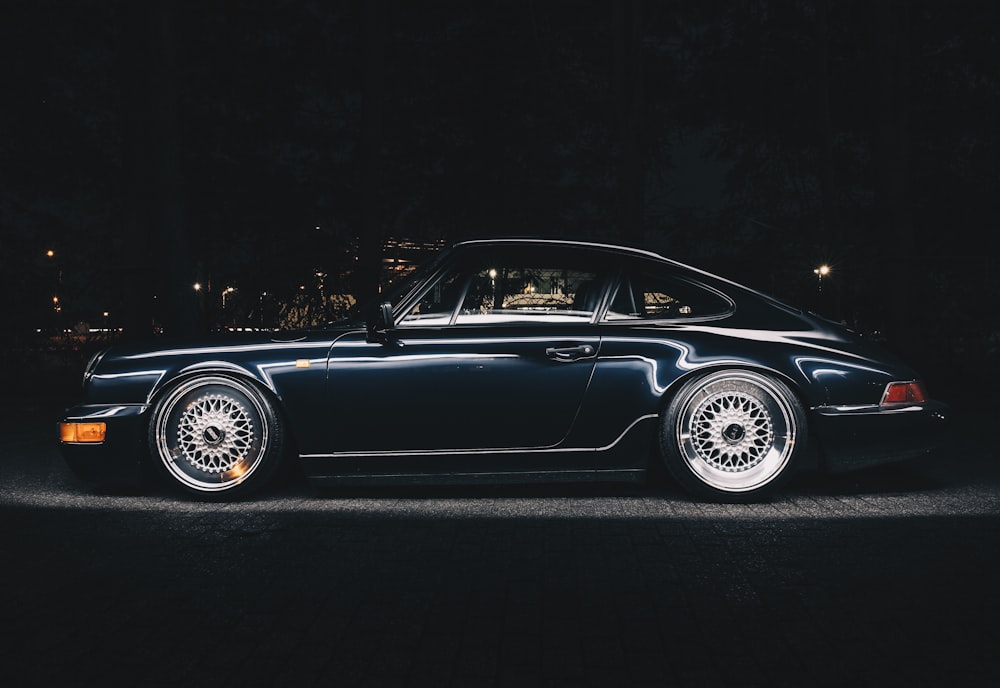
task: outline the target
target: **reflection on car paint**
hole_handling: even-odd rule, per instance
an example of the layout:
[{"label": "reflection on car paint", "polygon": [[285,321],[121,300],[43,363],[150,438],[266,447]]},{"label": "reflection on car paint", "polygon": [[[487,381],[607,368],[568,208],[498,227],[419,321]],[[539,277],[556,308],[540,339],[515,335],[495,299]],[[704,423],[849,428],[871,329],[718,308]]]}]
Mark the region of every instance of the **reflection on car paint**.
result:
[{"label": "reflection on car paint", "polygon": [[[405,277],[371,304],[326,327],[250,339],[197,341],[186,347],[173,340],[161,347],[111,346],[86,365],[82,400],[63,417],[107,419],[107,441],[100,445],[61,444],[68,465],[80,475],[119,478],[147,463],[186,492],[229,499],[265,488],[289,449],[307,478],[321,482],[514,482],[642,479],[652,460],[661,461],[679,485],[698,497],[722,501],[760,500],[780,489],[800,465],[839,471],[927,454],[945,441],[949,406],[931,398],[888,409],[878,406],[886,384],[918,382],[917,371],[848,329],[728,280],[646,251],[593,242],[499,239],[463,241],[446,250],[428,267]],[[454,277],[479,265],[523,276],[543,267],[549,277],[587,272],[588,288],[575,285],[573,299],[586,294],[586,310],[561,297],[548,297],[539,312],[536,298],[507,300],[525,308],[519,313],[493,311],[499,292],[475,292],[481,310],[474,323],[454,324],[472,283]],[[253,440],[239,446],[224,476],[203,474],[201,452],[224,446],[229,417],[222,408],[241,409]],[[180,420],[188,407],[204,409],[197,422]],[[506,299],[520,287],[497,281]],[[587,321],[571,322],[574,312],[593,313]],[[135,370],[154,361],[160,368]]]}]

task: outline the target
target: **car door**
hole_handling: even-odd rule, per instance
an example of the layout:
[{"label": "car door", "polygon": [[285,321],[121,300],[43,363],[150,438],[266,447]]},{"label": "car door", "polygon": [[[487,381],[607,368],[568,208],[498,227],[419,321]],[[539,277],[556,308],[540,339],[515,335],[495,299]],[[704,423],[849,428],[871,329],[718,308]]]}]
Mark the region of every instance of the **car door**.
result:
[{"label": "car door", "polygon": [[411,453],[462,450],[541,449],[557,447],[572,427],[587,390],[601,343],[595,319],[605,293],[607,272],[581,254],[555,251],[484,250],[463,257],[424,286],[411,302],[401,304],[386,342],[370,342],[361,334],[342,338],[332,347],[329,365],[334,451]]}]

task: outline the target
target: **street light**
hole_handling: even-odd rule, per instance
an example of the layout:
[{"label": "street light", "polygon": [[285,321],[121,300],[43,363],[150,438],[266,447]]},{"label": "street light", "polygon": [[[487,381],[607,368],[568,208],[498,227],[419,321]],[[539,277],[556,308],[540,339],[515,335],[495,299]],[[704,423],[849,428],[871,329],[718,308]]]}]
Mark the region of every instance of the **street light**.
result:
[{"label": "street light", "polygon": [[824,264],[814,269],[814,273],[817,275],[818,285],[818,291],[822,291],[823,278],[829,275],[831,271],[831,269],[828,265]]},{"label": "street light", "polygon": [[61,292],[61,284],[62,270],[57,261],[54,260],[56,253],[52,248],[46,250],[45,254],[49,259],[53,259],[52,265],[53,265],[56,271],[56,278],[55,293],[57,297]]},{"label": "street light", "polygon": [[224,310],[226,307],[226,299],[227,295],[232,293],[236,290],[233,286],[229,286],[222,291],[222,306]]}]

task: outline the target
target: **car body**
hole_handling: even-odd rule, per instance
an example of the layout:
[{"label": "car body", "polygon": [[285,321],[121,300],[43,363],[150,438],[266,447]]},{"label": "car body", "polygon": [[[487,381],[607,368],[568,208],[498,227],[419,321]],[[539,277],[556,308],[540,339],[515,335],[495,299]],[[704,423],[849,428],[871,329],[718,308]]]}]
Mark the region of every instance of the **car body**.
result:
[{"label": "car body", "polygon": [[266,487],[283,461],[297,461],[305,478],[332,484],[605,481],[644,480],[653,461],[661,460],[679,485],[699,498],[731,502],[761,500],[779,490],[797,469],[840,471],[923,455],[941,446],[948,426],[949,406],[929,398],[918,373],[879,347],[846,328],[731,281],[644,250],[602,243],[547,239],[494,238],[455,243],[371,306],[327,327],[247,338],[165,343],[155,347],[115,346],[95,356],[85,370],[84,397],[60,422],[61,449],[70,467],[85,478],[116,479],[137,475],[150,466],[187,493],[226,500]]}]

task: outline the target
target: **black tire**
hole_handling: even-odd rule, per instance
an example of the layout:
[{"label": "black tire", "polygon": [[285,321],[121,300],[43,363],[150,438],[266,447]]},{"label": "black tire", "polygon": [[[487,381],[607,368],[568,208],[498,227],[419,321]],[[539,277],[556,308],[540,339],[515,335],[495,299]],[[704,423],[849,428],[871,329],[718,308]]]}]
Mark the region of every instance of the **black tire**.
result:
[{"label": "black tire", "polygon": [[219,375],[207,375],[187,379],[169,389],[154,406],[149,427],[149,444],[152,458],[170,482],[189,493],[212,499],[237,499],[258,491],[268,484],[280,464],[284,450],[285,435],[280,416],[268,398],[250,383]]},{"label": "black tire", "polygon": [[666,468],[681,487],[695,496],[721,502],[745,502],[758,501],[770,496],[784,486],[790,478],[807,439],[806,417],[802,406],[787,385],[772,377],[745,370],[725,370],[712,373],[687,381],[671,400],[661,418],[660,447]]}]

